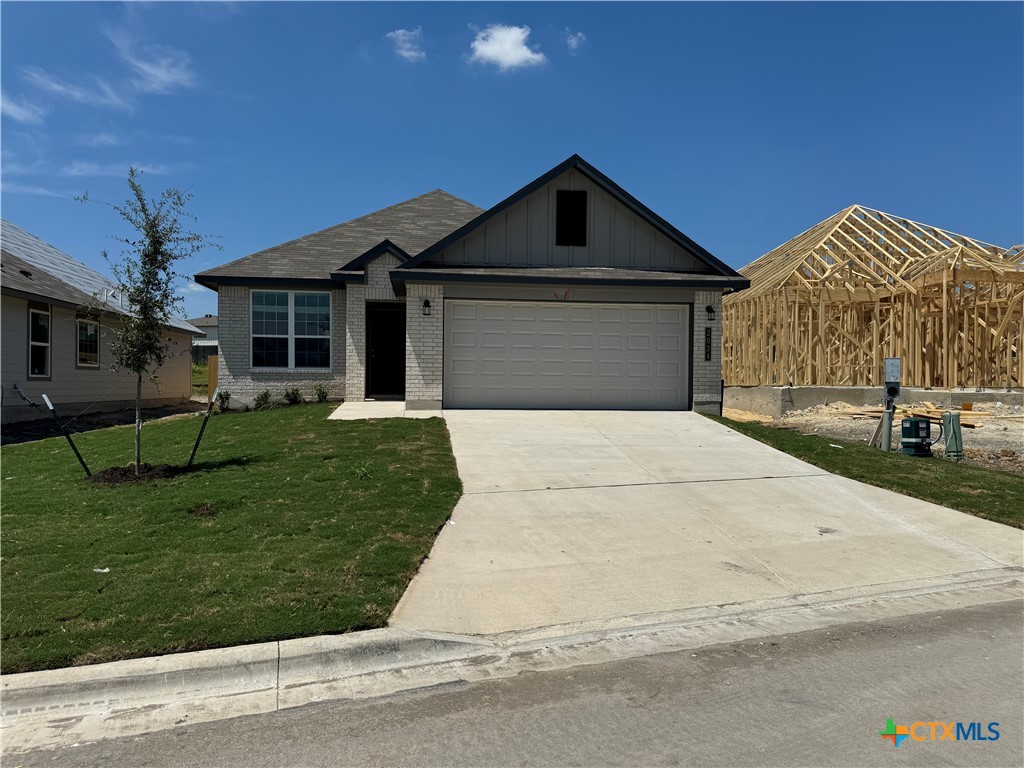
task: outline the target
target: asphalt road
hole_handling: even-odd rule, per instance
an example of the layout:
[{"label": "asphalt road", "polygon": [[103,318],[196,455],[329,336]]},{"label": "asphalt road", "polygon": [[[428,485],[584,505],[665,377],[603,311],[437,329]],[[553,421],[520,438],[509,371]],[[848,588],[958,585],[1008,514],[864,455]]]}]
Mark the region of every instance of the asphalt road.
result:
[{"label": "asphalt road", "polygon": [[[4,759],[4,766],[246,766],[422,765],[439,766],[596,766],[600,765],[815,766],[1024,766],[1024,627],[1021,601],[1011,602],[730,644],[597,666],[454,687],[360,703],[333,702],[270,714],[191,726],[147,735]],[[900,725],[952,721],[998,723],[998,741],[931,741],[929,726],[914,731],[929,741],[906,740],[898,749],[878,735],[888,717]]]}]

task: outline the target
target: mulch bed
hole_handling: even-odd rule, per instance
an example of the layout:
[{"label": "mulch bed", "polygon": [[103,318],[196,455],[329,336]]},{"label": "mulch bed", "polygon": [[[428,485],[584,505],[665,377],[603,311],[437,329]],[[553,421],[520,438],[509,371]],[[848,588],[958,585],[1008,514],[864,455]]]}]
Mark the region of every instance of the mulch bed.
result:
[{"label": "mulch bed", "polygon": [[122,467],[111,467],[92,474],[91,481],[97,483],[107,485],[119,485],[131,483],[149,482],[154,480],[171,478],[193,470],[191,468],[164,464],[154,465],[144,463],[139,466],[139,475],[136,474],[134,464]]}]

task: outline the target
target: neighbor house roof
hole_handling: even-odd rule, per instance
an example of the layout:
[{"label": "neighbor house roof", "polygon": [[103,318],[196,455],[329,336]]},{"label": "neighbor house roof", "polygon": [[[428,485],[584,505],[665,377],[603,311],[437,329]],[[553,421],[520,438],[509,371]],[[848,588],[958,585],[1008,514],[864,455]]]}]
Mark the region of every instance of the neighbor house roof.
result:
[{"label": "neighbor house roof", "polygon": [[214,327],[218,327],[218,319],[217,315],[212,315],[208,314],[203,316],[188,319],[188,323],[198,328]]},{"label": "neighbor house roof", "polygon": [[[0,243],[2,247],[3,292],[35,297],[75,307],[86,306],[94,310],[124,314],[126,310],[120,300],[120,295],[112,281],[32,234],[6,220],[0,219]],[[180,318],[172,317],[167,325],[196,334],[203,333]]]},{"label": "neighbor house roof", "polygon": [[252,278],[285,282],[319,280],[329,281],[332,274],[343,270],[354,271],[365,263],[360,258],[386,241],[411,257],[479,215],[482,209],[439,189],[363,216],[261,251],[196,275],[195,281],[209,287],[225,284],[252,282]]}]

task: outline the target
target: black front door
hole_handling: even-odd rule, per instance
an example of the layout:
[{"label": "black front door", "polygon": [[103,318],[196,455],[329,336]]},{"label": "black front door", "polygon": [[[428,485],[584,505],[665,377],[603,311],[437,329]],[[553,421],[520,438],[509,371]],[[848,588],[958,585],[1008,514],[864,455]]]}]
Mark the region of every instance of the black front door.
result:
[{"label": "black front door", "polygon": [[404,303],[391,302],[387,303],[367,303],[367,364],[366,397],[374,399],[405,399],[405,315],[406,307]]}]

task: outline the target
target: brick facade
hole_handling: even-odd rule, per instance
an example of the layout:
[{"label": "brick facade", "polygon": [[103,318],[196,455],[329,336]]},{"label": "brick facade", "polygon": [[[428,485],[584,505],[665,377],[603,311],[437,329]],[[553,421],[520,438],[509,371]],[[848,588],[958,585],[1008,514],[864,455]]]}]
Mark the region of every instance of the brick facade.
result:
[{"label": "brick facade", "polygon": [[331,290],[331,369],[253,369],[251,365],[251,288],[242,286],[220,286],[218,293],[219,339],[218,350],[219,363],[218,382],[221,389],[230,393],[232,407],[251,403],[253,397],[268,389],[274,399],[282,399],[284,390],[298,387],[306,399],[315,399],[314,387],[320,382],[328,387],[331,399],[338,400],[345,398],[346,340],[346,292],[340,289]]},{"label": "brick facade", "polygon": [[[313,399],[313,387],[321,381],[329,387],[332,399],[362,400],[365,394],[366,336],[366,301],[397,300],[387,272],[398,263],[390,255],[367,266],[366,284],[349,283],[346,290],[332,290],[332,369],[323,371],[255,370],[250,367],[250,288],[222,286],[219,293],[220,339],[220,386],[231,393],[233,405],[249,403],[255,395],[267,389],[278,399],[287,388],[299,387],[308,398]],[[407,282],[406,344],[406,401],[412,403],[440,403],[442,399],[444,290],[442,285]],[[693,346],[693,406],[695,410],[718,413],[721,403],[721,340],[722,332],[721,291],[697,291],[694,297],[692,340]],[[705,330],[711,327],[711,361],[705,361]],[[423,300],[431,301],[431,315],[425,316],[422,311]],[[706,313],[708,304],[715,309],[715,319],[709,323]]]},{"label": "brick facade", "polygon": [[[697,291],[695,295],[693,321],[693,410],[717,414],[721,406],[721,389],[722,291]],[[705,360],[706,335],[705,329],[711,328],[711,361]],[[714,309],[715,317],[713,321],[708,322],[706,308],[710,304]]]},{"label": "brick facade", "polygon": [[[442,397],[443,349],[443,289],[442,285],[407,283],[406,344],[406,398],[408,402],[427,402],[440,404]],[[430,300],[432,314],[425,316],[422,309],[424,300]]]}]

